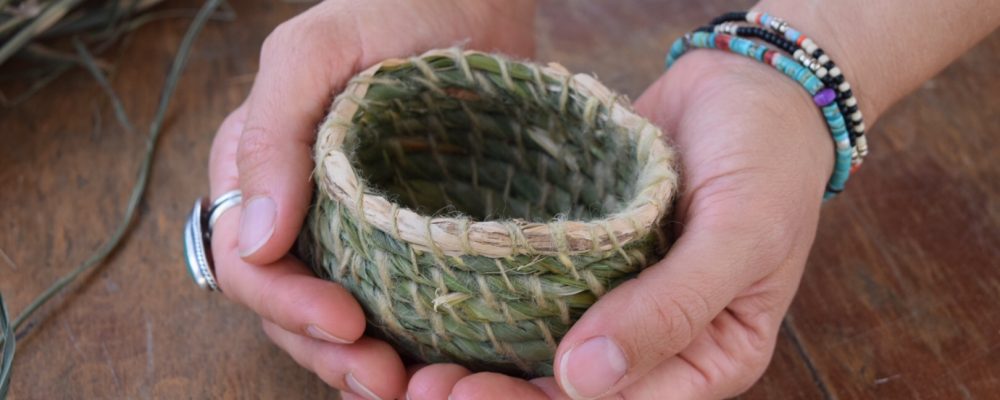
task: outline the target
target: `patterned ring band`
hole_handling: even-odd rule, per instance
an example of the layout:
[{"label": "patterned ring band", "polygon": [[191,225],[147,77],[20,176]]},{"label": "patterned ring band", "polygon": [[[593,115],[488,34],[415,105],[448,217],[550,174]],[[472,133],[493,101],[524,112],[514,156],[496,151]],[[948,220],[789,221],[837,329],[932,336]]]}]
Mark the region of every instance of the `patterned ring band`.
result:
[{"label": "patterned ring band", "polygon": [[184,235],[184,244],[185,258],[189,275],[200,288],[212,291],[221,291],[214,274],[214,265],[211,253],[211,238],[215,223],[226,211],[242,202],[242,193],[238,190],[233,190],[225,193],[209,205],[208,198],[198,199],[185,226]]}]

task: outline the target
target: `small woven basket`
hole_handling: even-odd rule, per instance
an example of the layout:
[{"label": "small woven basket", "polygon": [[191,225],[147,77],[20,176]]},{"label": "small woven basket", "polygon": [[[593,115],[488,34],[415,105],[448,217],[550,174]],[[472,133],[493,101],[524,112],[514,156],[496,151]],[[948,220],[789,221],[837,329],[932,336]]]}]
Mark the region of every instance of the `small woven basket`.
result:
[{"label": "small woven basket", "polygon": [[678,186],[673,154],[660,130],[632,112],[627,103],[589,76],[572,75],[559,65],[538,66],[483,53],[451,49],[432,51],[414,58],[387,60],[359,74],[334,101],[331,112],[320,127],[315,148],[317,194],[300,241],[300,254],[319,276],[341,283],[354,294],[369,316],[370,332],[390,340],[404,355],[427,362],[457,362],[475,370],[487,370],[531,376],[551,375],[555,346],[576,319],[604,293],[657,259],[667,246],[660,225]]}]

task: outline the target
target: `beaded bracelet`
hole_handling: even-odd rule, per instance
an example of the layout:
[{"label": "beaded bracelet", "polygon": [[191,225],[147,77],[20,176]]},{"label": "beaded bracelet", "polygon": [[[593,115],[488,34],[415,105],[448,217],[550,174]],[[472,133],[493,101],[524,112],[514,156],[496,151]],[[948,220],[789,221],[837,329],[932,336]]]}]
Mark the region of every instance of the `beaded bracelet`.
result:
[{"label": "beaded bracelet", "polygon": [[815,104],[820,108],[835,143],[836,153],[834,170],[826,188],[824,199],[832,198],[843,190],[852,169],[852,149],[845,121],[836,102],[837,95],[833,89],[825,87],[822,81],[807,67],[801,65],[795,60],[763,45],[759,45],[751,40],[721,33],[691,32],[674,42],[666,59],[667,69],[691,48],[721,49],[755,59],[773,67],[799,83],[813,98]]},{"label": "beaded bracelet", "polygon": [[[857,101],[849,84],[839,68],[827,54],[810,38],[790,26],[786,21],[768,14],[756,11],[726,13],[712,20],[710,24],[714,26],[719,26],[725,23],[740,22],[745,22],[769,28],[773,31],[782,35],[789,41],[795,45],[802,53],[783,48],[797,60],[805,66],[809,67],[822,79],[829,75],[824,81],[838,90],[838,104],[843,115],[848,116],[846,120],[851,134],[852,144],[856,149],[857,154],[852,157],[855,164],[860,164],[863,158],[868,155],[868,148],[863,117],[857,105]],[[757,32],[744,30],[743,32],[726,32],[734,34],[759,37],[777,46],[782,47],[765,37],[755,36]]]},{"label": "beaded bracelet", "polygon": [[[746,37],[754,37],[762,40],[784,51],[800,62],[804,66],[810,68],[826,87],[833,89],[838,89],[843,81],[842,74],[839,82],[828,71],[827,67],[808,55],[791,41],[766,29],[753,26],[741,26],[731,22],[724,22],[717,25],[700,27],[695,31],[709,33],[714,32]],[[847,92],[838,94],[838,107],[842,115],[851,115],[852,118],[845,118],[847,128],[852,149],[852,165],[858,167],[863,161],[863,157],[857,146],[858,133],[855,131],[856,125],[853,118],[861,121],[861,115],[856,106],[856,101],[847,99],[853,98],[853,94],[849,88]],[[854,103],[854,106],[848,106],[848,103]],[[863,136],[863,126],[861,133]]]}]

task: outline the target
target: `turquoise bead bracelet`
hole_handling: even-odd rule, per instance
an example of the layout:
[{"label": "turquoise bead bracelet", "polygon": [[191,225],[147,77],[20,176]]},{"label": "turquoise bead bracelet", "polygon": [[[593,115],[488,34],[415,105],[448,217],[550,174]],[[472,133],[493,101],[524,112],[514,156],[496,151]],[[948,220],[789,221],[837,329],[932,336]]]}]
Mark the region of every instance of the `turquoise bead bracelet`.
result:
[{"label": "turquoise bead bracelet", "polygon": [[[749,31],[745,28],[737,26],[736,23],[743,22],[772,31],[783,38],[794,47],[780,46],[802,64],[808,67],[830,87],[834,88],[838,93],[838,104],[842,114],[845,118],[854,149],[852,155],[852,161],[857,169],[869,152],[865,132],[865,123],[852,89],[839,68],[817,43],[782,19],[760,11],[742,11],[726,13],[712,20],[710,25],[719,32],[739,35],[738,31]],[[772,44],[777,44],[773,41],[761,38]]]},{"label": "turquoise bead bracelet", "polygon": [[813,57],[820,64],[824,65],[834,78],[839,78],[840,82],[837,88],[838,92],[843,95],[844,106],[851,108],[850,117],[850,127],[856,136],[856,147],[859,154],[855,155],[857,162],[869,153],[865,134],[865,126],[862,115],[857,106],[857,101],[851,89],[850,84],[845,81],[840,70],[813,40],[791,26],[784,20],[762,12],[751,11],[746,13],[746,21],[762,26],[771,28],[774,32],[782,34],[789,40],[795,43],[806,53]]},{"label": "turquoise bead bracelet", "polygon": [[800,84],[813,98],[815,104],[820,108],[835,143],[835,164],[833,173],[827,185],[823,199],[830,199],[843,190],[852,169],[852,148],[845,120],[836,102],[837,96],[833,89],[825,87],[822,81],[809,68],[802,65],[797,61],[776,51],[747,39],[721,33],[694,32],[685,35],[673,43],[666,58],[666,65],[668,69],[691,48],[716,49],[725,50],[757,60],[773,67]]}]

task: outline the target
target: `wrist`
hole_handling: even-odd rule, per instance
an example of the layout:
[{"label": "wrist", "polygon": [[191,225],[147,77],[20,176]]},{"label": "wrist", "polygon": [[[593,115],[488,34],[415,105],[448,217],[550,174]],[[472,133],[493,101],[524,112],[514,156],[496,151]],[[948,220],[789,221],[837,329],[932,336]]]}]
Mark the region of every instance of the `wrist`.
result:
[{"label": "wrist", "polygon": [[[665,75],[652,86],[645,96],[654,95],[652,103],[658,105],[646,114],[666,128],[683,152],[690,146],[731,146],[736,151],[756,152],[772,159],[771,166],[787,171],[796,171],[823,189],[832,174],[834,163],[834,145],[823,117],[809,94],[797,83],[770,67],[755,60],[724,52],[707,50],[693,50],[678,60]],[[706,110],[718,116],[712,126],[686,126],[686,115],[698,115]],[[700,137],[707,128],[726,132],[728,143],[703,143]]]},{"label": "wrist", "polygon": [[851,35],[847,28],[857,29],[863,25],[841,23],[853,19],[854,13],[859,12],[848,4],[830,4],[839,2],[807,2],[783,0],[760,0],[751,10],[765,12],[781,18],[814,40],[836,64],[850,84],[858,102],[858,106],[870,126],[889,105],[892,100],[884,97],[885,91],[879,89],[877,84],[872,84],[881,79],[884,66],[880,64],[882,57],[871,57],[870,40],[857,41],[857,37]]}]

